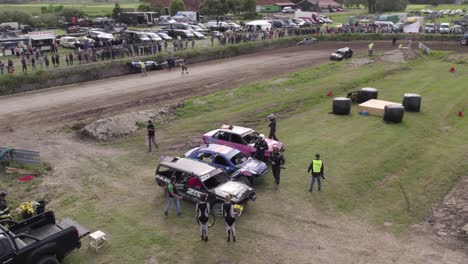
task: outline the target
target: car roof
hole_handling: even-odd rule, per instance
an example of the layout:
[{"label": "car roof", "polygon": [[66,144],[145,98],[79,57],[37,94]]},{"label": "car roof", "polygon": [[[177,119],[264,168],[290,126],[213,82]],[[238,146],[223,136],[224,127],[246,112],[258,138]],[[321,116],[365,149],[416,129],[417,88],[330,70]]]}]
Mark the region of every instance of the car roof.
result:
[{"label": "car roof", "polygon": [[205,163],[201,162],[191,159],[184,158],[162,157],[161,156],[161,160],[160,165],[161,165],[181,171],[194,174],[194,175],[201,176],[209,173],[215,170],[216,170],[216,168],[212,166]]},{"label": "car roof", "polygon": [[226,131],[231,132],[235,134],[243,135],[245,134],[253,131],[253,129],[239,126],[234,126],[224,125],[218,130],[222,131]]},{"label": "car roof", "polygon": [[228,146],[216,144],[210,144],[205,147],[200,147],[200,150],[206,150],[210,152],[217,153],[219,153],[230,157],[233,156],[239,152],[240,152],[239,150],[232,148]]},{"label": "car roof", "polygon": [[345,48],[338,49],[337,52],[345,52],[351,49],[349,47],[345,47]]}]

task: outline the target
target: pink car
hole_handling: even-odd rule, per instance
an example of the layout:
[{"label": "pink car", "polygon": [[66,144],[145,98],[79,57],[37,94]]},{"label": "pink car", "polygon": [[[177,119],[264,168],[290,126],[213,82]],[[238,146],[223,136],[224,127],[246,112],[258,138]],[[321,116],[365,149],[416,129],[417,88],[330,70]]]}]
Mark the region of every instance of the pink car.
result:
[{"label": "pink car", "polygon": [[[220,129],[213,130],[203,135],[203,139],[204,143],[209,144],[215,144],[226,145],[231,147],[237,149],[247,155],[252,156],[255,151],[254,145],[256,141],[259,137],[259,133],[252,129],[238,126],[223,125]],[[278,147],[281,151],[285,151],[284,150],[283,144],[277,141],[271,139],[265,138],[265,139],[269,147],[265,154],[265,157],[270,157],[274,147]]]}]

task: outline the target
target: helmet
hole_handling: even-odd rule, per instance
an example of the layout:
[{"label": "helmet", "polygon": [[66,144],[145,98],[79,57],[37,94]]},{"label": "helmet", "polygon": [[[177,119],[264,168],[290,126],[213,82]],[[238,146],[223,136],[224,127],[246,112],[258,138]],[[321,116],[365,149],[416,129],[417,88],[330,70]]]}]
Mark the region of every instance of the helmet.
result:
[{"label": "helmet", "polygon": [[273,113],[269,115],[268,114],[268,119],[272,120],[276,118],[274,114]]},{"label": "helmet", "polygon": [[2,191],[1,193],[0,191],[0,197],[5,197],[7,195],[6,192]]},{"label": "helmet", "polygon": [[264,134],[260,134],[259,136],[262,140],[263,139],[265,138]]}]

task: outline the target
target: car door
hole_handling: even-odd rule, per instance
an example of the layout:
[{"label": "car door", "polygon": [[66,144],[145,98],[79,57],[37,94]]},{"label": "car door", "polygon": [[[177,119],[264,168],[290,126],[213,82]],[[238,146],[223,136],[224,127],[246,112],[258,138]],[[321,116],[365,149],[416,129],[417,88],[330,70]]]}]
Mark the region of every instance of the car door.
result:
[{"label": "car door", "polygon": [[242,152],[247,155],[249,155],[256,150],[245,142],[240,135],[235,134],[231,134],[230,137],[230,141],[231,145],[230,146],[241,151]]},{"label": "car door", "polygon": [[222,155],[218,154],[216,154],[213,156],[212,165],[223,170],[227,173],[230,174],[236,170],[235,167],[232,167],[230,162]]}]

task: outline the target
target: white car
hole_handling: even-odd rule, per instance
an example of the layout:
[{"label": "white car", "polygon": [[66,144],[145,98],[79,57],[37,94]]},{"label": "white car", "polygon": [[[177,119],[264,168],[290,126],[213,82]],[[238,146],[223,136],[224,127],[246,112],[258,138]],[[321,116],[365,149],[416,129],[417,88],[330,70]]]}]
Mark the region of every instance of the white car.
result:
[{"label": "white car", "polygon": [[146,35],[149,37],[151,41],[156,42],[161,42],[162,40],[162,38],[157,34],[153,32],[146,32]]},{"label": "white car", "polygon": [[291,7],[284,7],[281,12],[284,13],[293,13],[296,11]]},{"label": "white car", "polygon": [[75,44],[79,44],[79,42],[77,38],[75,37],[63,37],[61,38],[60,39],[60,45],[65,48],[74,48],[75,46]]},{"label": "white car", "polygon": [[448,23],[441,23],[439,27],[439,32],[442,34],[446,34],[450,33],[450,24]]},{"label": "white car", "polygon": [[188,30],[193,34],[196,39],[205,39],[206,37],[201,33],[193,29]]},{"label": "white car", "polygon": [[164,40],[167,41],[172,41],[173,39],[173,38],[169,36],[165,33],[161,32],[156,33]]},{"label": "white car", "polygon": [[429,23],[425,25],[424,30],[425,33],[435,33],[436,29],[435,24],[433,23]]},{"label": "white car", "polygon": [[241,28],[241,26],[233,22],[230,22],[226,23],[229,28],[230,29],[236,31],[236,30],[240,30]]}]

